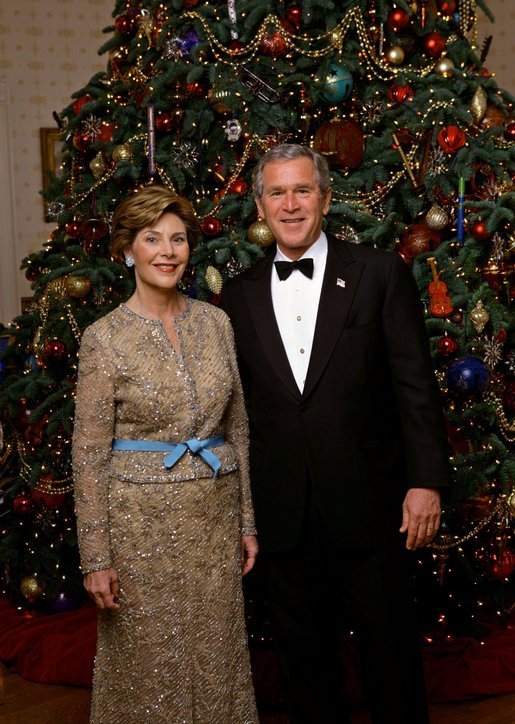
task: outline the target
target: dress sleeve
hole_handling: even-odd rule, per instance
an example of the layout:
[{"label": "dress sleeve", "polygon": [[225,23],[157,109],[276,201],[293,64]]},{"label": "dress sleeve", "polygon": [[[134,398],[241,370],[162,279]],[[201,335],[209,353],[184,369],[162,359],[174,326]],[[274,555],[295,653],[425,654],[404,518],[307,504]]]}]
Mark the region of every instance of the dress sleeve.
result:
[{"label": "dress sleeve", "polygon": [[112,566],[109,542],[108,509],[108,477],[115,416],[114,378],[110,352],[102,344],[98,335],[89,327],[83,336],[80,348],[72,454],[73,458],[74,492],[81,566],[83,573],[106,569]]},{"label": "dress sleeve", "polygon": [[246,412],[242,387],[238,369],[233,331],[228,319],[224,314],[224,335],[231,368],[233,385],[232,395],[225,414],[226,428],[226,441],[234,451],[238,464],[240,483],[241,521],[242,535],[256,535],[256,531],[250,486],[249,459],[249,437],[248,420]]}]

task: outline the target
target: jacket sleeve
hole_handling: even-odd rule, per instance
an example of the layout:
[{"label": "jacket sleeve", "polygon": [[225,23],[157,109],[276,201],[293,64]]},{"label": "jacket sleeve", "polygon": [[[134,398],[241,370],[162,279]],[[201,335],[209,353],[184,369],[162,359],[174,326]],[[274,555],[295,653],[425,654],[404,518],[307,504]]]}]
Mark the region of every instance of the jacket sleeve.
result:
[{"label": "jacket sleeve", "polygon": [[83,336],[80,349],[75,418],[72,451],[75,504],[81,565],[83,573],[109,568],[112,564],[109,543],[108,489],[109,479],[109,468],[115,416],[114,377],[110,351],[103,346],[98,336],[92,328],[87,328]]},{"label": "jacket sleeve", "polygon": [[243,392],[238,369],[233,331],[228,319],[224,314],[224,334],[225,342],[228,352],[232,376],[232,395],[225,414],[226,432],[226,441],[233,449],[237,460],[240,480],[241,527],[243,535],[255,535],[256,532],[250,486],[249,459],[248,453],[249,445],[249,439],[248,420],[245,408]]},{"label": "jacket sleeve", "polygon": [[448,450],[440,392],[436,380],[417,287],[412,275],[402,260],[392,253],[387,279],[382,321],[391,373],[401,421],[406,453],[407,482],[409,487],[445,487],[449,482]]}]

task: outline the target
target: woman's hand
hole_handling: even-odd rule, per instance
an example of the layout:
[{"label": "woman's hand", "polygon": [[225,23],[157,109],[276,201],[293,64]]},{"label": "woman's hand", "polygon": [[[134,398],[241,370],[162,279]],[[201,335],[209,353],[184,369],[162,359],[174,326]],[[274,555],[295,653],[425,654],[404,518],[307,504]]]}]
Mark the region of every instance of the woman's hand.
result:
[{"label": "woman's hand", "polygon": [[243,535],[241,539],[242,570],[242,575],[246,575],[254,566],[258,552],[258,542],[256,536],[252,535]]},{"label": "woman's hand", "polygon": [[91,572],[85,574],[83,583],[87,592],[99,609],[118,610],[120,607],[117,599],[119,588],[117,572],[112,568]]}]

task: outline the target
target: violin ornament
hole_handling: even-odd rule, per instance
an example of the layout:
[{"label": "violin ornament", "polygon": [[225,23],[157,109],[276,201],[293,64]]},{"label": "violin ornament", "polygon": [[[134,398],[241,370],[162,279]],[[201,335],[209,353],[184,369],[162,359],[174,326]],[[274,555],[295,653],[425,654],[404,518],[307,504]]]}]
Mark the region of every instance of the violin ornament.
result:
[{"label": "violin ornament", "polygon": [[431,314],[436,317],[445,317],[452,313],[454,309],[449,295],[447,286],[444,282],[440,280],[436,267],[436,259],[431,257],[426,260],[431,269],[433,280],[429,283],[430,304],[429,306]]}]

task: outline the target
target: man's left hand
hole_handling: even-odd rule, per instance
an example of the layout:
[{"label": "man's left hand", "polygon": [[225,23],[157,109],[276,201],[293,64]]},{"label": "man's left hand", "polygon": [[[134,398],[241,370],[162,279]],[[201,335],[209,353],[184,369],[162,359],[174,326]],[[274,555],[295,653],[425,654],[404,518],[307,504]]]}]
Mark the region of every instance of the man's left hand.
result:
[{"label": "man's left hand", "polygon": [[435,536],[440,524],[441,509],[440,502],[440,494],[437,489],[429,488],[413,488],[408,490],[403,503],[403,512],[402,525],[400,529],[401,534],[407,532],[406,548],[411,551],[428,544]]}]

